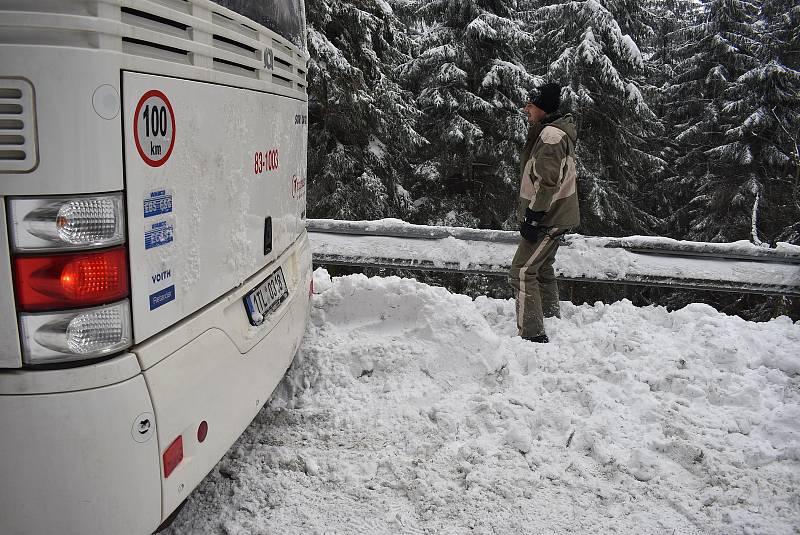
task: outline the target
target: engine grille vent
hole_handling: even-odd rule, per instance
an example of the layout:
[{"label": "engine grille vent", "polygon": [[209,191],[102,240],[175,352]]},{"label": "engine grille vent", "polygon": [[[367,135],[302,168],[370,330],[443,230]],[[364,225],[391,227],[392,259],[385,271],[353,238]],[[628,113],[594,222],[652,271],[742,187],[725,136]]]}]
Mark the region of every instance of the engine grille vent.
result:
[{"label": "engine grille vent", "polygon": [[159,0],[155,2],[143,2],[134,0],[121,7],[121,23],[127,27],[122,36],[122,49],[125,53],[213,69],[229,74],[270,81],[278,85],[304,92],[306,88],[305,59],[294,51],[284,39],[264,27],[254,28],[246,23],[244,18],[216,4],[202,0]]},{"label": "engine grille vent", "polygon": [[36,136],[36,124],[33,86],[26,80],[17,78],[0,78],[0,172],[11,173],[31,172],[38,164],[38,152]]}]

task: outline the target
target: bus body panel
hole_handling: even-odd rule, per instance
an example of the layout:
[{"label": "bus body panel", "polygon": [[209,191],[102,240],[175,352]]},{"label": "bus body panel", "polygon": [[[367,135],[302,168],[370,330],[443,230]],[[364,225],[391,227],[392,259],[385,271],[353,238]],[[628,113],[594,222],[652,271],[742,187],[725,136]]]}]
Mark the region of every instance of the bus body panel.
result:
[{"label": "bus body panel", "polygon": [[[308,287],[310,283],[311,267],[309,256],[307,264],[300,266],[299,281],[292,293],[279,310],[282,319],[262,338],[244,355],[227,333],[236,331],[242,318],[229,318],[226,313],[232,303],[223,301],[209,308],[208,314],[215,316],[217,328],[211,328],[152,367],[144,372],[151,393],[158,425],[158,436],[162,452],[180,435],[183,444],[184,459],[167,478],[163,478],[163,508],[165,516],[176,508],[203,479],[246,428],[268,399],[290,365],[306,327],[309,311]],[[198,440],[198,430],[202,421],[207,423],[207,436],[202,443]],[[307,239],[296,245],[308,250]],[[271,266],[261,274],[265,276],[277,266]],[[188,322],[205,320],[192,318]]]},{"label": "bus body panel", "polygon": [[[290,290],[287,300],[300,299],[306,301],[305,306],[309,306],[309,297],[302,293],[309,289],[311,282],[312,260],[310,244],[305,231],[282,256],[246,281],[242,285],[180,323],[135,346],[134,350],[142,370],[148,370],[157,364],[167,356],[177,351],[209,329],[221,328],[236,347],[240,354],[246,354],[267,335],[284,321],[288,321],[284,317],[289,309],[287,303],[283,304],[268,317],[263,324],[257,327],[250,325],[243,304],[243,297],[277,269],[281,267]],[[301,334],[295,342],[299,343]]]},{"label": "bus body panel", "polygon": [[[0,161],[0,195],[48,195],[118,191],[123,189],[122,135],[120,126],[119,55],[103,51],[79,50],[63,47],[41,47],[2,45],[0,49],[0,88],[4,87],[4,80],[24,80],[31,89],[33,110],[24,107],[25,124],[34,123],[35,139],[26,144],[37,151],[38,164],[30,172],[2,172],[3,165]],[[53,73],[64,73],[56,79]]]},{"label": "bus body panel", "polygon": [[16,321],[12,319],[16,317],[13,285],[8,238],[5,206],[4,199],[0,195],[0,318],[3,318],[0,322],[0,368],[19,368],[22,364],[22,359],[20,347],[19,334]]},{"label": "bus body panel", "polygon": [[[46,395],[0,396],[0,429],[0,468],[3,490],[0,494],[0,531],[5,535],[40,534],[81,535],[135,533],[151,533],[161,522],[159,467],[159,452],[152,407],[144,378],[140,376],[112,386],[76,392]],[[134,437],[140,421],[147,419],[148,415],[152,426],[137,442]]]},{"label": "bus body panel", "polygon": [[[140,374],[141,370],[137,357],[132,353],[126,352],[109,359],[83,366],[47,370],[37,369],[33,370],[27,369],[0,372],[0,396],[15,395],[50,394],[81,391],[99,388],[120,383],[130,379]],[[0,399],[0,411],[4,408]]]},{"label": "bus body panel", "polygon": [[[307,102],[255,91],[165,77],[126,72],[123,76],[126,185],[134,335],[138,343],[184,318],[233,289],[277,257],[304,231],[306,126],[294,118],[304,114]],[[160,135],[154,145],[149,127],[160,128]],[[161,122],[174,123],[174,133]]]}]

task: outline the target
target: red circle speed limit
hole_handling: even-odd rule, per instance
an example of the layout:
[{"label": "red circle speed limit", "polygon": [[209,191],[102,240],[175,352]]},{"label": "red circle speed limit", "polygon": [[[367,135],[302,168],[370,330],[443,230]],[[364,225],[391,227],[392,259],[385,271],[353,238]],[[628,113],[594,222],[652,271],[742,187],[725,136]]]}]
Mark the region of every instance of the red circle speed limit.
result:
[{"label": "red circle speed limit", "polygon": [[175,119],[173,109],[165,94],[157,90],[150,90],[143,95],[137,105],[134,120],[134,132],[136,147],[139,154],[146,164],[152,167],[158,167],[166,163],[172,152],[175,140]]}]

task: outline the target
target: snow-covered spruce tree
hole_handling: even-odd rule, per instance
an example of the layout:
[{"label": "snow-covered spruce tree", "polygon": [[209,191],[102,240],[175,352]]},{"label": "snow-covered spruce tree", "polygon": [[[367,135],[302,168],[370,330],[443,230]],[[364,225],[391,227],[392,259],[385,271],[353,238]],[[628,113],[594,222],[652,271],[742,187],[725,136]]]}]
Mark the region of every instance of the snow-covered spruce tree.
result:
[{"label": "snow-covered spruce tree", "polygon": [[[644,37],[650,32],[642,5],[636,2],[588,0],[583,1],[559,0],[529,11],[529,20],[536,37],[535,65],[541,65],[547,76],[565,86],[562,110],[574,113],[577,122],[579,139],[576,149],[578,163],[579,189],[582,205],[582,231],[586,233],[613,235],[636,233],[652,233],[661,223],[653,214],[652,194],[655,178],[665,166],[652,144],[661,131],[661,125],[643,96],[645,66],[642,53],[630,33]],[[615,15],[618,11],[625,25],[623,30]]]},{"label": "snow-covered spruce tree", "polygon": [[679,59],[675,53],[675,49],[685,45],[681,32],[692,24],[702,6],[694,0],[648,0],[646,7],[651,16],[652,33],[648,41],[648,48],[651,53],[648,59],[651,65],[650,82],[659,89],[659,99],[651,106],[658,117],[663,118],[666,114],[666,101],[663,97],[676,76]]},{"label": "snow-covered spruce tree", "polygon": [[800,74],[798,61],[800,54],[800,6],[784,0],[765,0],[762,5],[761,18],[758,24],[760,43],[758,50],[759,64],[737,78],[724,95],[727,102],[723,110],[732,127],[725,132],[725,140],[732,153],[749,155],[750,160],[748,164],[750,179],[746,184],[754,196],[751,217],[751,240],[758,244],[763,239],[770,242],[780,240],[797,243],[800,239],[800,155],[797,150],[800,139]]},{"label": "snow-covered spruce tree", "polygon": [[415,221],[494,228],[510,226],[515,204],[518,179],[518,148],[525,140],[526,125],[520,109],[534,80],[523,67],[522,54],[532,48],[532,40],[516,18],[517,0],[426,0],[418,2],[419,27],[417,28],[419,53],[398,70],[404,82],[417,96],[417,106],[421,112],[417,130],[430,142],[427,149],[420,152],[412,194],[416,201]]},{"label": "snow-covered spruce tree", "polygon": [[775,112],[776,122],[771,133],[775,138],[774,144],[775,148],[774,159],[770,163],[774,169],[778,185],[785,192],[791,190],[791,195],[784,195],[785,208],[779,225],[787,225],[775,239],[800,245],[800,4],[793,0],[764,0],[764,14],[767,24],[768,37],[767,41],[771,59],[786,70],[777,73],[775,86],[780,88],[782,96],[789,97],[781,103],[780,111]]},{"label": "snow-covered spruce tree", "polygon": [[751,139],[734,139],[734,129],[742,125],[747,117],[733,99],[741,76],[760,64],[756,54],[759,44],[757,29],[758,6],[748,0],[709,0],[694,25],[678,33],[685,44],[675,50],[681,60],[675,81],[669,88],[667,121],[673,127],[672,136],[677,145],[676,174],[664,183],[677,198],[677,204],[668,221],[668,232],[678,237],[710,241],[728,241],[752,238],[754,205],[757,209],[764,187],[759,177]]},{"label": "snow-covered spruce tree", "polygon": [[309,216],[343,219],[370,219],[384,217],[406,217],[412,204],[402,182],[410,173],[409,157],[426,142],[413,128],[417,115],[411,95],[399,88],[392,78],[394,68],[409,57],[410,45],[403,26],[394,15],[390,6],[382,0],[307,0],[308,40],[311,61],[309,65],[309,89],[312,102],[309,132]]},{"label": "snow-covered spruce tree", "polygon": [[[675,162],[679,155],[676,144],[671,137],[674,132],[669,123],[672,117],[668,97],[673,92],[671,86],[675,80],[680,59],[675,54],[676,48],[686,45],[682,32],[693,24],[702,5],[694,0],[648,0],[646,8],[650,14],[653,32],[647,42],[646,63],[648,74],[648,90],[645,94],[654,112],[664,126],[663,134],[658,140],[659,154],[665,162],[665,171],[661,178],[662,182],[653,190],[660,203],[657,215],[667,218],[681,203],[673,190],[675,179],[678,175]],[[669,186],[665,187],[666,179],[671,179]]]}]

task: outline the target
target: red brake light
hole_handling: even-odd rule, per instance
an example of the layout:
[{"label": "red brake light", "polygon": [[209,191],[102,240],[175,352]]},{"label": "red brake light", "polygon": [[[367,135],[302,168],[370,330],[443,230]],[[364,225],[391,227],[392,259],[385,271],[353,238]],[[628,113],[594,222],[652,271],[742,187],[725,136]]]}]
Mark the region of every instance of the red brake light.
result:
[{"label": "red brake light", "polygon": [[90,253],[76,253],[48,256],[34,256],[18,257],[14,259],[15,284],[18,304],[23,311],[37,311],[90,306],[111,302],[124,298],[129,294],[127,255],[124,247]]},{"label": "red brake light", "polygon": [[167,478],[174,470],[182,460],[184,454],[183,450],[182,435],[177,437],[163,453],[163,461],[164,477]]}]

